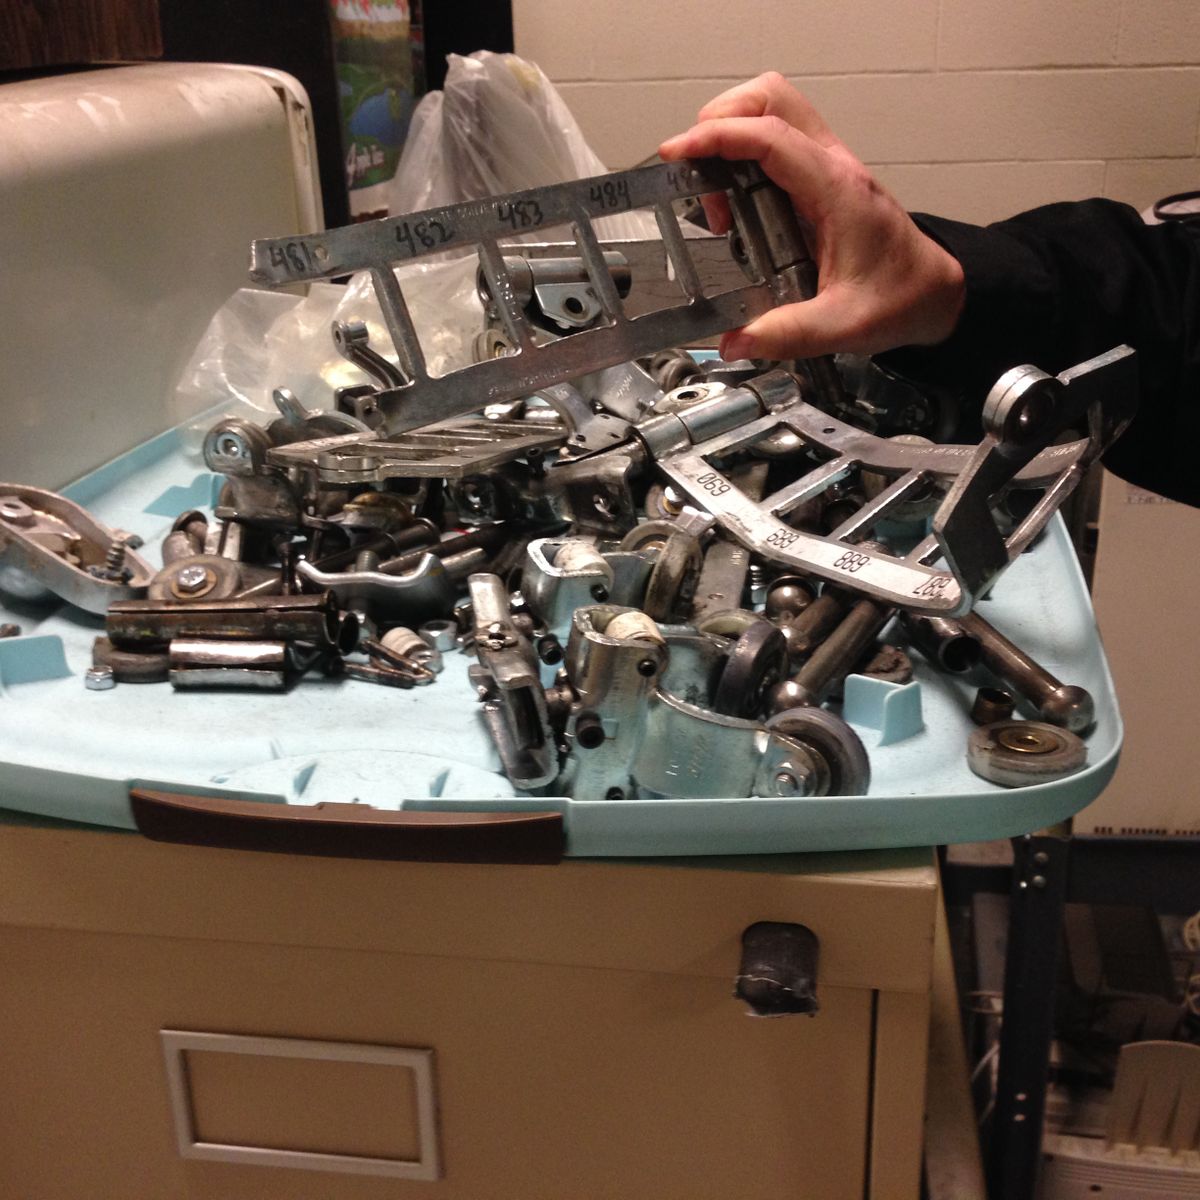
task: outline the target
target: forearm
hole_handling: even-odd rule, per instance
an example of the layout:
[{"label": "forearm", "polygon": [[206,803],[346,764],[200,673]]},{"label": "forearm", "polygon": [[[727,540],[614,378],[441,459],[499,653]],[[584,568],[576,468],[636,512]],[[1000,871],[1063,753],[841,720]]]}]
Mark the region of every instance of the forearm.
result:
[{"label": "forearm", "polygon": [[1200,445],[1200,227],[1175,225],[1147,227],[1132,209],[1114,202],[1096,200],[1039,208],[983,229],[917,213],[914,218],[919,227],[957,258],[965,271],[966,299],[955,333],[938,347],[903,349],[885,357],[886,365],[915,380],[955,391],[967,405],[977,407],[994,379],[1011,366],[1028,362],[1054,373],[1124,342],[1138,350],[1140,381],[1139,414],[1130,429],[1105,457],[1106,465],[1132,481],[1189,503],[1200,503],[1200,472],[1192,463],[1193,448]]}]

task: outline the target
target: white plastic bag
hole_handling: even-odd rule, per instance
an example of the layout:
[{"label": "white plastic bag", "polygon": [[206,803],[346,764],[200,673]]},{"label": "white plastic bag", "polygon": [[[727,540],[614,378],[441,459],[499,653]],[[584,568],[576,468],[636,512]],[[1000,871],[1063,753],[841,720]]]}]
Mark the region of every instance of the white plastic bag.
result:
[{"label": "white plastic bag", "polygon": [[[452,55],[444,92],[427,94],[414,113],[402,159],[391,187],[389,211],[398,214],[606,173],[605,166],[587,144],[571,112],[540,69],[516,56],[482,51],[467,57]],[[216,313],[177,383],[172,414],[177,424],[220,405],[224,413],[258,420],[275,414],[271,391],[288,387],[307,408],[329,409],[336,387],[367,382],[366,375],[335,352],[330,331],[333,320],[365,320],[375,349],[393,362],[396,356],[367,272],[354,275],[346,286],[314,283],[305,298],[242,288]],[[474,338],[484,326],[475,284],[477,255],[465,248],[396,268],[431,373],[438,375],[471,363]],[[651,214],[634,212],[599,219],[593,224],[603,240],[657,238],[658,228]],[[204,430],[197,424],[190,440],[197,447]]]},{"label": "white plastic bag", "polygon": [[[572,113],[540,68],[515,55],[480,51],[467,57],[448,55],[449,67],[443,91],[428,94],[415,110],[409,136],[389,192],[389,211],[398,214],[604,174],[608,169],[589,147]],[[595,225],[602,240],[657,238],[657,225],[651,213],[631,212],[598,220]]]},{"label": "white plastic bag", "polygon": [[[394,362],[395,353],[368,273],[355,274],[346,286],[316,282],[304,298],[241,288],[217,311],[184,369],[176,387],[173,416],[178,424],[220,403],[223,413],[261,420],[264,414],[276,415],[271,391],[287,386],[307,408],[330,409],[335,388],[368,382],[368,377],[335,350],[331,332],[333,321],[363,320],[368,326],[372,347]],[[477,259],[473,256],[448,261],[407,264],[396,269],[431,374],[439,375],[471,363],[474,339],[483,327],[483,312],[475,287]]]}]

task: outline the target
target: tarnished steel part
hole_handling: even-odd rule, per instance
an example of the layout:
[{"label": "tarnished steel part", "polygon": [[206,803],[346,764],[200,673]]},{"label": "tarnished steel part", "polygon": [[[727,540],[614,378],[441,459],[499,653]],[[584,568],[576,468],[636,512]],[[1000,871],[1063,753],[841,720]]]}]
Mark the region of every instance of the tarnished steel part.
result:
[{"label": "tarnished steel part", "polygon": [[913,681],[914,673],[911,657],[900,646],[884,643],[877,648],[865,662],[860,662],[854,672],[872,678],[896,684],[907,684]]},{"label": "tarnished steel part", "polygon": [[[612,605],[594,605],[579,609],[573,616],[564,663],[576,700],[566,727],[573,749],[561,781],[576,799],[603,799],[617,789],[625,799],[637,793],[630,765],[644,737],[648,702],[667,661],[666,643],[649,641],[642,637],[613,637],[606,631],[623,617],[641,616],[640,610]],[[582,736],[581,718],[593,723],[593,737]]]},{"label": "tarnished steel part", "polygon": [[591,372],[573,381],[574,385],[588,402],[597,405],[628,422],[635,422],[643,418],[663,396],[664,392],[647,371],[635,362],[626,362]]},{"label": "tarnished steel part", "polygon": [[227,476],[246,477],[262,471],[266,464],[266,456],[271,444],[266,432],[259,424],[240,418],[230,417],[219,421],[207,431],[203,444],[203,455],[205,463],[211,471]]},{"label": "tarnished steel part", "polygon": [[1005,787],[1020,787],[1048,782],[1076,773],[1087,764],[1087,748],[1078,736],[1068,730],[1042,722],[1004,720],[974,729],[968,739],[968,765],[973,772],[983,778]]},{"label": "tarnished steel part", "polygon": [[956,621],[938,617],[930,617],[904,612],[899,617],[911,643],[928,659],[939,668],[953,674],[963,674],[980,662],[981,648],[978,639]]},{"label": "tarnished steel part", "polygon": [[[728,532],[761,556],[845,586],[885,603],[937,615],[955,615],[967,611],[979,593],[1026,547],[1073,488],[1083,470],[1127,424],[1135,392],[1133,351],[1123,346],[1050,380],[1059,397],[1052,415],[1018,445],[987,435],[978,446],[913,446],[867,434],[802,401],[797,386],[795,402],[701,444],[681,449],[677,437],[657,458],[656,467],[696,505],[709,511]],[[780,427],[792,430],[827,460],[757,504],[711,465],[714,459],[753,445]],[[861,468],[894,481],[830,534],[824,537],[789,527],[782,518]],[[902,559],[863,548],[856,543],[878,522],[920,495],[932,482],[950,485],[934,519],[935,534]],[[1001,537],[988,506],[994,495],[1006,487],[1045,487],[1047,492],[1008,538]],[[1090,436],[1064,445],[1048,445],[1064,429],[1086,418]],[[940,570],[925,564],[944,554],[951,566]]]},{"label": "tarnished steel part", "polygon": [[1016,702],[1010,692],[994,687],[981,687],[976,692],[969,715],[973,723],[980,726],[992,724],[999,721],[1007,721],[1013,717]]},{"label": "tarnished steel part", "polygon": [[692,605],[692,622],[699,627],[710,614],[740,607],[745,590],[750,561],[749,551],[740,544],[722,536],[714,538],[704,554],[704,560],[695,589]]},{"label": "tarnished steel part", "polygon": [[[984,405],[985,436],[948,492],[932,521],[932,536],[966,596],[973,601],[987,592],[1005,568],[1028,546],[1081,479],[1086,469],[1132,420],[1137,405],[1137,368],[1135,352],[1124,344],[1051,378],[1031,367],[1017,367],[1000,378]],[[1080,440],[1078,455],[1046,482],[1047,492],[1011,534],[1003,537],[988,506],[993,496],[1038,458],[1064,448],[1050,446],[1063,431],[1086,426],[1088,436]]]},{"label": "tarnished steel part", "polygon": [[307,409],[289,389],[282,387],[273,390],[272,398],[280,416],[267,427],[267,436],[272,445],[280,445],[300,440],[351,433],[369,434],[372,426],[348,412],[336,410]]},{"label": "tarnished steel part", "polygon": [[619,537],[636,526],[637,516],[632,484],[641,474],[647,458],[645,450],[635,441],[607,451],[557,463],[547,474],[547,486],[557,509],[575,525],[578,533]]},{"label": "tarnished steel part", "polygon": [[763,403],[758,393],[748,388],[728,387],[722,383],[700,383],[688,383],[667,395],[657,404],[655,413],[640,421],[633,430],[652,455],[659,459],[685,450],[688,446],[708,441],[762,415]]},{"label": "tarnished steel part", "polygon": [[621,549],[634,552],[656,548],[657,556],[648,580],[641,607],[656,621],[671,621],[690,599],[703,560],[699,537],[682,518],[670,521],[644,521],[622,538]]},{"label": "tarnished steel part", "polygon": [[573,613],[580,607],[606,602],[621,606],[637,604],[644,595],[648,578],[657,556],[657,551],[606,551],[600,556],[603,568],[596,564],[559,566],[557,552],[569,539],[542,538],[529,542],[525,566],[522,571],[521,590],[531,608],[548,628],[562,638],[567,635]]},{"label": "tarnished steel part", "polygon": [[848,610],[851,601],[846,593],[833,588],[826,588],[812,603],[792,618],[790,625],[793,632],[792,647],[797,656],[806,656],[812,653],[838,625]]},{"label": "tarnished steel part", "polygon": [[163,541],[160,552],[164,566],[169,566],[178,559],[203,553],[208,527],[208,521],[204,514],[197,510],[190,510],[179,515],[173,523],[171,531]]},{"label": "tarnished steel part", "polygon": [[845,617],[830,634],[812,653],[775,699],[776,710],[819,704],[846,675],[851,672],[891,615],[892,610],[872,600],[863,598],[856,601]]},{"label": "tarnished steel part", "polygon": [[375,663],[347,662],[342,665],[342,672],[346,677],[357,681],[408,689],[431,682],[434,678],[432,673],[422,670],[404,670]]},{"label": "tarnished steel part", "polygon": [[[743,287],[708,295],[670,205],[676,199],[729,190],[737,220],[757,246],[762,240],[759,214],[754,204],[738,202],[746,186],[760,187],[763,178],[752,164],[741,164],[736,177],[728,164],[715,159],[701,162],[664,164],[305,235],[255,241],[252,247],[251,278],[274,287],[370,269],[402,370],[412,382],[380,392],[378,402],[387,432],[392,435],[538,391],[543,387],[745,324],[777,303],[781,295],[766,273]],[[489,297],[513,346],[513,354],[488,359],[436,378],[431,376],[392,264],[459,247],[477,247]],[[569,225],[602,314],[594,326],[538,346],[521,297],[521,280],[507,266],[497,244],[501,238],[563,224]],[[591,221],[628,208],[651,208],[657,212],[669,258],[687,302],[629,319]]]},{"label": "tarnished steel part", "polygon": [[313,595],[269,596],[197,602],[185,605],[149,600],[119,601],[110,606],[107,615],[107,634],[114,644],[135,646],[147,643],[166,643],[178,638],[206,638],[272,641],[303,641],[325,646],[339,645],[346,636],[333,595],[326,592]]},{"label": "tarnished steel part", "polygon": [[102,616],[111,602],[143,595],[155,570],[134,553],[126,536],[123,566],[129,578],[104,578],[106,557],[121,532],[100,524],[85,508],[52,491],[18,484],[0,483],[0,589],[20,598],[37,601],[54,595],[88,612]]},{"label": "tarnished steel part", "polygon": [[1095,721],[1095,705],[1090,693],[1078,686],[1064,684],[1008,639],[977,613],[970,613],[960,619],[961,629],[979,642],[982,664],[1030,703],[1038,713],[1042,721],[1080,733],[1090,728]]},{"label": "tarnished steel part", "polygon": [[458,642],[458,631],[457,624],[452,620],[440,619],[426,622],[419,628],[418,633],[430,646],[441,654],[447,653],[457,648]]},{"label": "tarnished steel part", "polygon": [[683,348],[670,348],[658,352],[650,356],[648,364],[648,372],[662,392],[669,392],[692,380],[702,378],[705,373],[704,368]]},{"label": "tarnished steel part", "polygon": [[299,521],[299,499],[288,480],[268,469],[267,455],[271,447],[271,439],[262,427],[241,418],[225,418],[209,428],[203,443],[204,460],[209,469],[226,477],[226,487],[216,512],[222,518],[273,525],[297,525]]},{"label": "tarnished steel part", "polygon": [[782,711],[771,717],[765,724],[774,733],[783,734],[799,743],[823,769],[825,790],[812,793],[822,795],[863,795],[868,791],[870,782],[870,765],[866,750],[857,734],[843,719],[824,709],[804,707]]},{"label": "tarnished steel part", "polygon": [[407,381],[403,373],[396,366],[373,349],[369,343],[369,334],[366,324],[360,321],[343,322],[333,321],[331,331],[335,347],[343,357],[358,367],[381,388],[402,387]]},{"label": "tarnished steel part", "polygon": [[782,575],[774,579],[767,588],[764,607],[765,613],[769,619],[792,622],[805,610],[810,607],[817,597],[816,586],[802,576],[792,575]]},{"label": "tarnished steel part", "polygon": [[392,573],[381,568],[373,570],[324,571],[303,559],[297,563],[296,570],[299,577],[334,596],[343,604],[356,600],[370,601],[397,612],[434,615],[449,609],[456,593],[454,582],[444,562],[432,554],[424,552],[416,566],[406,573]]},{"label": "tarnished steel part", "polygon": [[[417,524],[430,527],[431,535],[429,539],[423,538],[413,544],[414,548],[382,561],[377,570],[386,575],[404,575],[421,566],[427,553],[444,562],[469,550],[480,549],[490,556],[500,554],[509,544],[523,536],[523,528],[519,523],[504,521],[476,527],[467,532],[439,540],[439,530],[423,517]],[[409,544],[409,536],[415,536],[415,530],[406,530],[395,542]]]},{"label": "tarnished steel part", "polygon": [[783,632],[768,621],[760,620],[749,626],[730,647],[712,696],[712,708],[717,713],[754,720],[764,715],[771,690],[786,676],[788,665],[787,644]]},{"label": "tarnished steel part", "polygon": [[[788,736],[770,731],[757,721],[717,714],[707,704],[709,681],[725,656],[721,639],[700,635],[668,634],[668,666],[659,685],[650,695],[643,738],[631,771],[640,791],[675,798],[804,795],[814,775],[803,746]],[[781,793],[779,777],[785,775],[797,784]]]},{"label": "tarnished steel part", "polygon": [[172,686],[178,690],[217,688],[233,688],[257,690],[284,690],[287,685],[287,644],[282,641],[249,641],[193,638],[178,638],[171,641],[169,648],[169,676]]},{"label": "tarnished steel part", "polygon": [[[748,579],[750,564],[750,553],[740,544],[717,533],[705,552],[704,559],[694,591],[692,606],[692,623],[699,623],[709,614],[740,607]],[[766,483],[769,464],[753,461],[729,473],[745,493],[753,499],[760,499]]]},{"label": "tarnished steel part", "polygon": [[[567,729],[574,745],[557,786],[579,799],[613,799],[652,795],[691,797],[807,794],[818,773],[801,745],[784,735],[769,733],[759,722],[716,714],[708,704],[713,681],[726,661],[727,643],[720,637],[662,629],[663,642],[641,635],[639,610],[595,604],[575,613],[565,661],[566,675],[575,696]],[[634,637],[610,637],[612,628],[629,630]]]},{"label": "tarnished steel part", "polygon": [[293,443],[267,450],[267,462],[281,470],[299,469],[313,473],[320,483],[328,485],[354,485],[383,482],[393,478],[434,478],[457,479],[483,473],[528,454],[532,450],[544,453],[564,443],[568,429],[515,421],[504,422],[475,417],[435,427],[411,431],[388,440],[372,435],[353,433]]},{"label": "tarnished steel part", "polygon": [[509,610],[510,598],[502,580],[497,575],[478,573],[470,576],[468,582],[473,612],[474,646],[479,664],[469,670],[481,701],[484,719],[501,758],[506,775],[516,785],[529,790],[547,785],[558,775],[557,755],[537,658],[530,642],[514,624]]},{"label": "tarnished steel part", "polygon": [[[189,604],[203,600],[225,600],[238,595],[243,587],[243,574],[241,564],[217,555],[192,554],[172,561],[151,578],[146,597],[151,600]],[[269,590],[279,590],[277,583]]]},{"label": "tarnished steel part", "polygon": [[[411,503],[402,497],[386,492],[368,490],[355,495],[342,506],[341,511],[330,518],[346,529],[378,531],[380,533],[395,534],[412,526],[417,523]],[[434,539],[441,531],[433,526]]]},{"label": "tarnished steel part", "polygon": [[165,649],[155,647],[139,650],[116,648],[107,637],[98,637],[93,641],[92,666],[110,669],[117,683],[157,683],[168,681],[169,659]]},{"label": "tarnished steel part", "polygon": [[[511,281],[513,296],[531,316],[553,324],[563,330],[585,329],[603,314],[603,308],[592,286],[585,261],[578,257],[533,257],[504,255],[503,266]],[[628,260],[617,251],[605,251],[602,258],[620,297],[628,296],[632,280]],[[477,273],[476,286],[479,297],[486,310],[494,304],[486,273],[481,267]]]}]

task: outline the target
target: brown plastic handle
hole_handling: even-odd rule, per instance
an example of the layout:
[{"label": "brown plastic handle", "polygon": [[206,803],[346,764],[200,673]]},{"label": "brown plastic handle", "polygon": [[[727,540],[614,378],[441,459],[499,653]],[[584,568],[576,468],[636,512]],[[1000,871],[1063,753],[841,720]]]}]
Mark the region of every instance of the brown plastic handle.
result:
[{"label": "brown plastic handle", "polygon": [[566,838],[561,812],[468,812],[384,811],[357,804],[324,803],[311,806],[284,805],[236,799],[175,794],[136,788],[129,793],[137,830],[154,841],[293,854],[382,860],[472,863],[555,864],[562,860]]}]

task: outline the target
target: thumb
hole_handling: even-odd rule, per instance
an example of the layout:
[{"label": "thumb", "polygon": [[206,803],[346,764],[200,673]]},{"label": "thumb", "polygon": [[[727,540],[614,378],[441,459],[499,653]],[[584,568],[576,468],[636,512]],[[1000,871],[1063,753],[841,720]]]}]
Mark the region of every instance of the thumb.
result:
[{"label": "thumb", "polygon": [[807,358],[843,351],[860,350],[865,341],[864,331],[854,319],[844,296],[839,297],[838,288],[828,288],[812,299],[770,310],[741,329],[732,331],[722,338],[720,350],[724,359],[757,358],[772,359]]}]

